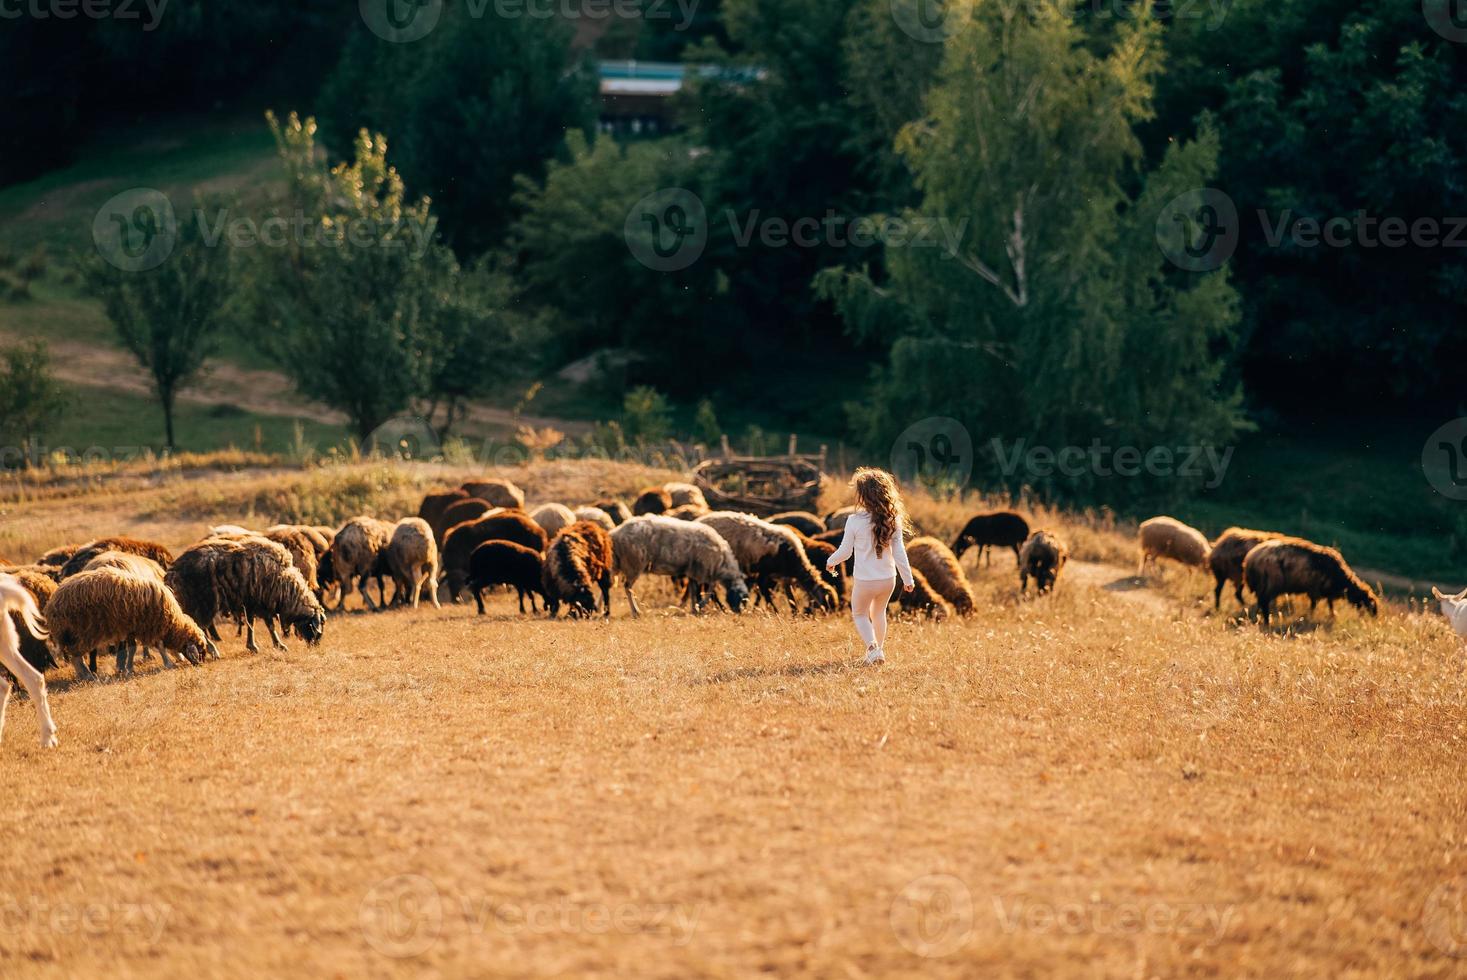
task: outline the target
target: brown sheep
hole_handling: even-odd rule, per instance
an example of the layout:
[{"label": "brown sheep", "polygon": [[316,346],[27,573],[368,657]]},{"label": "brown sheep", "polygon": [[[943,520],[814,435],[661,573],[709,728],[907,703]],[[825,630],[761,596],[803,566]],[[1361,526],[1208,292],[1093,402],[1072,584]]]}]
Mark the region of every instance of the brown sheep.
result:
[{"label": "brown sheep", "polygon": [[[324,635],[325,609],[308,587],[283,546],[257,535],[237,538],[219,537],[206,540],[185,550],[167,573],[166,581],[186,613],[217,640],[216,619],[224,615],[246,625],[248,650],[258,652],[254,631],[254,619],[264,619],[273,644],[280,650],[287,649],[276,629],[276,620],[314,646]],[[218,656],[211,643],[211,654]]]},{"label": "brown sheep", "polygon": [[1053,589],[1059,575],[1068,559],[1068,549],[1064,542],[1053,531],[1041,530],[1032,533],[1020,550],[1019,570],[1021,586],[1021,593],[1025,591],[1029,577],[1034,577],[1037,590],[1040,594]]},{"label": "brown sheep", "polygon": [[594,614],[596,606],[593,587],[600,587],[604,617],[611,617],[610,594],[613,572],[612,544],[610,535],[600,525],[587,521],[579,521],[566,526],[548,544],[543,567],[543,592],[551,618],[557,616],[562,599],[567,603],[572,616]]},{"label": "brown sheep", "polygon": [[421,594],[425,586],[430,590],[430,597],[435,608],[441,608],[437,593],[437,582],[439,566],[438,551],[432,532],[425,520],[411,516],[397,522],[386,550],[386,564],[395,586],[394,602],[409,602],[414,609],[418,608]]},{"label": "brown sheep", "polygon": [[976,514],[969,519],[954,541],[951,551],[960,559],[968,548],[975,546],[979,549],[978,560],[991,565],[991,548],[1004,547],[1012,549],[1017,562],[1021,546],[1030,534],[1029,525],[1023,516],[1013,511],[993,511]]},{"label": "brown sheep", "polygon": [[911,593],[901,589],[895,591],[891,601],[898,601],[900,612],[905,613],[922,614],[934,619],[941,620],[951,617],[955,611],[953,605],[935,590],[924,574],[914,566],[912,570],[914,587]]},{"label": "brown sheep", "polygon": [[83,653],[132,641],[179,654],[196,666],[211,645],[199,625],[184,613],[173,593],[164,584],[112,568],[99,568],[66,577],[47,604],[47,626],[59,652],[77,664]]},{"label": "brown sheep", "polygon": [[313,593],[319,593],[318,571],[319,561],[316,545],[311,536],[301,529],[281,526],[272,528],[262,533],[263,537],[284,547],[290,556],[291,562],[299,571]]},{"label": "brown sheep", "polygon": [[520,510],[504,510],[452,528],[446,536],[441,558],[442,571],[450,600],[455,602],[469,579],[471,554],[480,544],[490,540],[508,540],[541,553],[545,550],[547,540],[543,529]]},{"label": "brown sheep", "polygon": [[[786,526],[774,525],[746,513],[730,511],[715,511],[698,519],[697,523],[711,526],[729,543],[743,572],[755,584],[760,599],[774,609],[773,594],[769,586],[773,582],[792,582],[803,590],[814,607],[833,611],[839,601],[834,589],[824,582],[818,569],[812,566],[795,530]],[[791,612],[796,610],[795,602],[791,602]]]},{"label": "brown sheep", "polygon": [[1244,576],[1249,589],[1256,595],[1265,625],[1269,622],[1272,603],[1278,596],[1299,594],[1309,596],[1311,614],[1321,598],[1327,601],[1330,614],[1334,614],[1334,602],[1341,598],[1374,616],[1378,615],[1378,600],[1375,594],[1352,570],[1337,550],[1297,538],[1276,538],[1261,543],[1249,551],[1244,560]]},{"label": "brown sheep", "polygon": [[1144,575],[1146,564],[1160,558],[1167,558],[1183,564],[1201,568],[1207,568],[1210,549],[1209,542],[1200,531],[1168,516],[1159,516],[1144,521],[1139,525],[1138,538],[1141,556],[1137,571],[1137,577]]},{"label": "brown sheep", "polygon": [[515,587],[518,593],[520,614],[524,613],[524,598],[529,595],[532,612],[536,612],[535,594],[543,594],[542,559],[540,553],[530,548],[506,540],[489,540],[476,547],[471,555],[467,585],[475,598],[480,616],[486,614],[482,593],[484,589],[501,584]]},{"label": "brown sheep", "polygon": [[[365,604],[371,609],[385,608],[386,602],[383,578],[385,571],[383,560],[394,529],[394,524],[364,516],[348,520],[334,536],[330,553],[333,572],[341,590],[336,609],[340,610],[354,587],[360,587]],[[376,576],[379,589],[379,604],[374,605],[367,591],[367,579]]]},{"label": "brown sheep", "polygon": [[701,489],[694,484],[674,481],[663,484],[661,488],[668,493],[672,507],[678,507],[691,504],[703,508],[706,513],[710,509],[707,501]]},{"label": "brown sheep", "polygon": [[802,511],[790,511],[776,514],[768,519],[769,523],[793,527],[806,537],[813,537],[828,530],[824,522],[814,514]]},{"label": "brown sheep", "polygon": [[632,515],[637,516],[648,514],[663,514],[672,509],[673,504],[671,495],[661,486],[647,488],[641,491],[632,505]]},{"label": "brown sheep", "polygon": [[524,509],[525,498],[522,490],[510,481],[498,478],[486,477],[475,480],[467,481],[461,485],[461,489],[471,496],[484,500],[494,506],[510,509]]},{"label": "brown sheep", "polygon": [[491,511],[500,509],[479,498],[467,497],[453,503],[442,512],[437,522],[430,525],[433,529],[435,540],[440,546],[447,535],[448,531],[459,524],[476,520]]},{"label": "brown sheep", "polygon": [[1209,567],[1215,579],[1215,609],[1220,609],[1220,597],[1225,583],[1231,581],[1234,586],[1236,598],[1240,606],[1246,606],[1243,591],[1243,569],[1245,556],[1255,547],[1265,541],[1285,537],[1282,533],[1231,527],[1226,530],[1211,544],[1208,559]]},{"label": "brown sheep", "polygon": [[856,508],[848,505],[837,509],[826,515],[825,520],[827,530],[836,531],[843,530],[847,519],[854,513]]},{"label": "brown sheep", "polygon": [[67,545],[51,549],[37,559],[36,564],[51,567],[55,567],[59,569],[65,565],[75,553],[81,549],[82,545]]},{"label": "brown sheep", "polygon": [[78,549],[62,566],[61,579],[65,579],[82,571],[93,558],[106,551],[116,551],[150,558],[164,568],[168,568],[173,559],[171,552],[164,546],[155,542],[125,537],[111,537],[92,541]]},{"label": "brown sheep", "polygon": [[619,499],[611,498],[603,498],[596,501],[591,505],[604,511],[612,520],[617,527],[634,516],[625,502]]},{"label": "brown sheep", "polygon": [[440,519],[447,508],[455,503],[470,498],[468,492],[461,488],[433,492],[425,495],[421,502],[417,513],[418,517],[426,521],[436,531],[440,526]]},{"label": "brown sheep", "polygon": [[711,512],[708,508],[694,503],[675,506],[664,514],[666,516],[686,521],[694,521]]},{"label": "brown sheep", "polygon": [[976,607],[974,596],[965,574],[952,550],[942,541],[934,537],[925,536],[916,538],[906,544],[906,550],[909,562],[914,571],[921,571],[932,589],[950,603],[960,616],[972,615]]}]

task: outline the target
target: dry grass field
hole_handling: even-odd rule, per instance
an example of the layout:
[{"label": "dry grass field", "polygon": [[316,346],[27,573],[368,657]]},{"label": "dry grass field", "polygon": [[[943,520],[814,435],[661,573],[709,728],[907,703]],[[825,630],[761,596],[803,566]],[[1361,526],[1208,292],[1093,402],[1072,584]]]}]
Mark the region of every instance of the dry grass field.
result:
[{"label": "dry grass field", "polygon": [[[685,615],[664,584],[650,587],[649,615],[634,622],[618,587],[610,623],[519,618],[510,597],[495,595],[484,618],[469,606],[333,616],[321,647],[249,655],[227,629],[224,660],[166,672],[152,662],[132,681],[73,684],[64,669],[51,682],[61,748],[39,751],[30,704],[12,704],[1,753],[0,976],[519,975],[750,976],[1457,976],[1467,965],[1467,807],[1464,648],[1435,613],[1394,602],[1372,621],[1343,608],[1335,622],[1289,619],[1272,631],[1210,606],[1210,580],[1177,568],[1138,582],[1128,532],[1099,517],[1041,515],[1070,539],[1077,557],[1053,597],[1019,600],[1012,555],[974,569],[980,612],[966,622],[897,622],[882,669],[864,668],[846,617]],[[245,458],[214,469],[112,472],[105,481],[0,486],[0,553],[14,557],[101,532],[140,532],[182,546],[212,521],[335,520],[360,507],[390,516],[412,511],[423,488],[463,473],[368,464],[288,473]],[[656,474],[609,464],[552,463],[511,472],[533,501],[633,490]],[[916,500],[912,510],[924,529],[948,535],[971,507]]]}]

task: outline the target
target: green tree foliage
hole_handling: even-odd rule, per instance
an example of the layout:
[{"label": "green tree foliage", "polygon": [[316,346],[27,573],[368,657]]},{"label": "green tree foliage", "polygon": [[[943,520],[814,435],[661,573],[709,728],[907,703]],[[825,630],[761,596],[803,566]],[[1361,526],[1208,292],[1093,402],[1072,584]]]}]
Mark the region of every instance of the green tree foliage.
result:
[{"label": "green tree foliage", "polygon": [[[178,392],[200,377],[208,357],[215,352],[221,327],[225,324],[224,308],[230,297],[233,279],[229,250],[219,240],[211,240],[203,222],[190,215],[180,217],[173,229],[153,229],[154,234],[173,234],[173,245],[166,259],[157,267],[140,272],[120,267],[99,254],[82,267],[88,291],[100,299],[121,343],[149,373],[163,413],[167,448],[175,450],[174,409]],[[200,205],[200,213],[222,209]]]},{"label": "green tree foliage", "polygon": [[[1220,383],[1237,304],[1223,272],[1182,279],[1169,271],[1155,239],[1156,216],[1168,200],[1208,179],[1215,163],[1217,136],[1207,129],[1196,142],[1172,148],[1133,199],[1121,188],[1141,156],[1134,128],[1150,111],[1151,85],[1159,69],[1156,24],[1142,19],[1121,32],[1113,49],[1101,58],[1087,49],[1076,23],[1056,9],[980,5],[970,25],[950,39],[925,119],[902,130],[897,146],[914,173],[921,200],[907,219],[942,218],[963,232],[956,255],[944,248],[886,247],[887,279],[830,269],[818,280],[822,293],[837,300],[852,331],[883,331],[897,337],[869,404],[854,409],[854,423],[870,447],[885,450],[901,428],[929,416],[955,416],[974,434],[982,468],[1015,484],[1045,482],[1021,471],[1005,475],[993,438],[1046,445],[1191,445],[1228,440],[1241,422],[1237,394]],[[1060,491],[1118,493],[1119,480],[1100,487],[1080,477]]]},{"label": "green tree foliage", "polygon": [[628,391],[624,397],[621,424],[621,428],[627,438],[639,444],[652,443],[667,439],[672,435],[672,416],[671,407],[666,397],[650,386],[639,386]]},{"label": "green tree foliage", "polygon": [[718,446],[721,442],[723,432],[716,415],[713,402],[709,399],[705,398],[698,403],[693,423],[693,432],[696,439],[708,446]]},{"label": "green tree foliage", "polygon": [[510,293],[506,278],[486,263],[464,270],[449,250],[432,240],[434,221],[427,199],[409,202],[402,179],[387,162],[385,138],[360,133],[352,162],[328,167],[315,146],[315,123],[292,116],[284,124],[270,116],[288,178],[285,211],[305,216],[307,233],[282,248],[257,249],[250,314],[260,324],[259,344],[295,381],[304,394],[347,414],[357,435],[363,439],[384,422],[426,399],[430,412],[441,405],[446,413],[445,432],[459,416],[462,401],[485,391],[490,378],[505,378],[509,356],[523,338],[521,322],[501,309]]},{"label": "green tree foliage", "polygon": [[45,342],[35,341],[8,348],[0,355],[0,439],[18,441],[18,454],[8,452],[0,456],[0,465],[8,465],[17,455],[21,468],[27,467],[36,455],[45,430],[62,415],[70,401],[51,371],[49,350]]},{"label": "green tree foliage", "polygon": [[594,73],[571,55],[571,30],[563,20],[526,16],[497,16],[495,4],[486,4],[478,17],[463,3],[446,4],[440,23],[427,37],[412,43],[387,43],[365,29],[354,32],[317,102],[325,141],[335,155],[346,156],[360,129],[388,134],[393,142],[395,161],[411,194],[429,196],[441,217],[443,234],[461,255],[477,254],[499,245],[512,216],[511,201],[516,174],[542,175],[546,161],[557,153],[568,130],[588,129],[593,119]]}]

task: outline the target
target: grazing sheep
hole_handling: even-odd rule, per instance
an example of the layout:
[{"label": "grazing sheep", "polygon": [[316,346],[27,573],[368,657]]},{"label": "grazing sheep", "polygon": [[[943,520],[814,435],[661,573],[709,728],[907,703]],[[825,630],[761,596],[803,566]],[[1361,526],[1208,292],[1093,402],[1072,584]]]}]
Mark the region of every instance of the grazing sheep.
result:
[{"label": "grazing sheep", "polygon": [[691,483],[674,481],[663,484],[662,489],[668,493],[670,499],[671,507],[679,507],[687,505],[695,505],[702,508],[706,514],[710,509],[707,500],[699,487]]},{"label": "grazing sheep", "polygon": [[[356,517],[346,522],[334,537],[330,553],[334,576],[341,589],[337,610],[342,609],[353,588],[359,586],[365,603],[369,609],[386,608],[382,561],[394,529],[393,524],[370,517]],[[374,605],[367,590],[367,579],[376,576],[379,592],[379,603]]]},{"label": "grazing sheep", "polygon": [[605,616],[611,616],[610,595],[613,573],[613,549],[610,535],[604,528],[592,522],[575,522],[561,530],[548,544],[543,567],[543,585],[547,608],[552,618],[557,615],[562,600],[569,604],[571,616],[594,614],[596,606],[593,587],[599,587]]},{"label": "grazing sheep", "polygon": [[1026,590],[1028,578],[1033,577],[1039,594],[1052,590],[1061,571],[1068,559],[1068,550],[1066,545],[1053,531],[1040,530],[1033,533],[1025,542],[1020,551],[1019,568],[1021,587],[1021,593]]},{"label": "grazing sheep", "polygon": [[676,506],[666,512],[665,515],[679,520],[690,521],[696,520],[710,513],[709,508],[693,503]]},{"label": "grazing sheep", "polygon": [[1137,571],[1138,577],[1143,575],[1148,561],[1154,563],[1159,558],[1167,558],[1183,564],[1201,568],[1207,568],[1210,549],[1209,542],[1200,531],[1168,516],[1159,516],[1144,521],[1139,525],[1138,538],[1141,556]]},{"label": "grazing sheep", "polygon": [[[107,551],[90,560],[84,570],[92,570],[98,568],[112,568],[161,583],[165,582],[165,572],[161,565],[149,558],[116,551]],[[116,672],[122,674],[131,672],[137,644],[126,642],[114,648]],[[97,668],[97,650],[89,653],[88,673],[95,675]],[[165,650],[163,658],[166,667],[173,668]],[[82,676],[82,672],[78,667],[77,674]]]},{"label": "grazing sheep", "polygon": [[969,616],[975,611],[975,599],[967,578],[953,551],[942,541],[934,537],[926,536],[916,538],[906,544],[906,551],[909,562],[914,571],[922,571],[930,587],[950,603],[960,616]]},{"label": "grazing sheep", "polygon": [[418,609],[421,593],[426,585],[435,608],[441,608],[437,593],[437,580],[439,567],[438,550],[431,529],[425,520],[415,517],[401,519],[396,525],[386,550],[385,558],[388,571],[395,584],[395,602],[410,602],[412,608]]},{"label": "grazing sheep", "polygon": [[618,526],[611,534],[615,574],[621,577],[633,617],[641,615],[632,589],[643,574],[656,574],[685,578],[699,590],[694,599],[694,610],[701,610],[703,589],[723,584],[729,609],[737,614],[748,598],[748,588],[730,545],[715,529],[699,522],[686,522],[658,515],[637,516]]},{"label": "grazing sheep", "polygon": [[769,523],[793,527],[806,537],[813,537],[828,530],[824,522],[817,516],[811,513],[802,511],[790,511],[777,514],[768,519]]},{"label": "grazing sheep", "polygon": [[3,733],[4,718],[12,687],[11,676],[18,680],[36,707],[41,748],[54,748],[58,743],[55,724],[51,714],[44,675],[21,655],[19,633],[11,618],[11,613],[18,617],[25,633],[44,639],[47,635],[46,628],[41,624],[36,603],[30,592],[12,576],[0,573],[0,667],[5,668],[0,673],[0,733]]},{"label": "grazing sheep", "polygon": [[773,595],[769,587],[770,581],[792,582],[801,588],[815,607],[834,611],[839,600],[835,590],[823,581],[819,571],[811,564],[797,532],[786,526],[774,525],[748,514],[731,511],[717,511],[699,518],[697,522],[713,528],[728,542],[744,574],[755,582],[761,599],[774,608]]},{"label": "grazing sheep", "polygon": [[78,549],[62,566],[61,579],[63,580],[82,571],[90,560],[107,551],[116,551],[143,556],[151,559],[166,569],[174,558],[167,548],[158,543],[126,537],[111,537],[92,541]]},{"label": "grazing sheep", "polygon": [[671,495],[661,487],[649,487],[640,492],[632,506],[632,515],[637,516],[649,514],[662,514],[671,509],[673,505]]},{"label": "grazing sheep", "polygon": [[14,565],[5,569],[7,574],[18,575],[22,572],[32,573],[49,579],[54,583],[59,582],[61,567],[56,565],[45,565],[37,563],[28,565]]},{"label": "grazing sheep", "polygon": [[189,663],[197,665],[212,645],[201,628],[181,607],[173,592],[165,584],[115,568],[97,568],[66,577],[47,604],[47,627],[59,652],[77,665],[85,652],[131,642],[181,654]]},{"label": "grazing sheep", "polygon": [[1437,588],[1432,587],[1432,596],[1439,601],[1441,610],[1459,637],[1467,638],[1467,588],[1455,595],[1450,596],[1443,593]]},{"label": "grazing sheep", "polygon": [[319,594],[320,589],[318,580],[319,560],[315,541],[304,530],[285,526],[277,526],[263,532],[261,536],[284,547],[289,554],[292,565],[298,569],[312,592]]},{"label": "grazing sheep", "polygon": [[484,500],[494,506],[509,509],[524,509],[525,496],[522,490],[510,481],[504,479],[487,477],[472,481],[467,481],[461,485],[461,489],[471,496]]},{"label": "grazing sheep", "polygon": [[441,566],[450,599],[455,602],[468,580],[470,560],[473,552],[479,545],[490,540],[508,540],[543,554],[547,540],[544,530],[521,510],[504,510],[452,528],[446,536],[441,558]]},{"label": "grazing sheep", "polygon": [[526,594],[530,597],[531,611],[536,613],[535,594],[543,595],[542,574],[542,558],[538,551],[507,540],[489,540],[476,547],[470,557],[467,585],[476,600],[479,615],[486,614],[482,594],[483,590],[495,585],[507,585],[516,588],[519,598],[519,612],[523,614]]},{"label": "grazing sheep", "polygon": [[51,549],[37,559],[36,564],[51,567],[55,567],[59,569],[65,565],[75,553],[81,549],[82,545],[67,545]]},{"label": "grazing sheep", "polygon": [[897,590],[891,600],[899,602],[899,608],[902,613],[922,614],[934,619],[941,620],[951,617],[955,611],[954,606],[935,590],[924,574],[914,566],[912,570],[914,587],[912,591]]},{"label": "grazing sheep", "polygon": [[801,543],[811,564],[819,571],[824,581],[834,589],[838,598],[844,595],[844,584],[845,577],[844,565],[833,569],[827,568],[827,562],[837,549],[839,544],[800,535]]},{"label": "grazing sheep", "polygon": [[466,498],[452,504],[442,512],[437,523],[432,524],[435,540],[441,545],[450,530],[460,524],[476,520],[491,511],[502,510],[478,498]]},{"label": "grazing sheep", "polygon": [[575,513],[569,508],[559,503],[547,503],[534,508],[530,513],[531,519],[541,526],[549,539],[553,539],[556,534],[563,528],[575,523],[576,519]]},{"label": "grazing sheep", "polygon": [[603,498],[594,502],[592,506],[601,509],[609,515],[617,527],[628,520],[633,516],[627,504],[623,500],[612,498]]},{"label": "grazing sheep", "polygon": [[420,504],[417,516],[427,522],[437,533],[440,528],[442,516],[449,506],[457,502],[468,499],[470,495],[462,488],[433,492],[425,495]]},{"label": "grazing sheep", "polygon": [[[40,634],[31,632],[29,624],[19,611],[12,610],[9,615],[16,628],[19,640],[19,652],[32,667],[43,673],[60,665],[47,642],[44,632]],[[5,574],[17,581],[31,596],[38,611],[43,614],[51,596],[56,591],[57,583],[53,578],[39,571],[22,566],[13,566],[5,570]]]},{"label": "grazing sheep", "polygon": [[1208,565],[1215,579],[1215,609],[1220,609],[1220,597],[1225,583],[1231,581],[1234,586],[1236,598],[1240,606],[1246,606],[1243,593],[1243,566],[1246,555],[1255,547],[1265,541],[1285,537],[1282,533],[1229,527],[1209,546]]},{"label": "grazing sheep", "polygon": [[[279,650],[287,649],[276,629],[276,620],[315,646],[324,633],[325,611],[282,546],[258,536],[235,539],[216,537],[199,543],[185,550],[167,573],[165,580],[185,612],[215,639],[219,639],[214,620],[224,615],[246,625],[248,650],[258,652],[254,631],[254,619],[263,617],[273,643]],[[210,652],[217,658],[217,648],[209,644]]]},{"label": "grazing sheep", "polygon": [[1269,622],[1273,600],[1279,596],[1300,594],[1309,596],[1311,614],[1320,599],[1326,600],[1332,616],[1335,600],[1343,598],[1354,606],[1369,612],[1373,616],[1378,615],[1378,600],[1374,593],[1351,569],[1337,550],[1297,538],[1276,538],[1261,543],[1248,552],[1244,560],[1243,572],[1248,588],[1256,595],[1265,625]]},{"label": "grazing sheep", "polygon": [[285,543],[278,535],[288,532],[294,532],[304,537],[314,551],[317,562],[329,551],[334,530],[299,524],[277,524],[262,532],[264,536],[279,543]]},{"label": "grazing sheep", "polygon": [[827,530],[834,531],[843,531],[846,521],[855,511],[855,506],[844,506],[826,515],[825,519],[825,523]]},{"label": "grazing sheep", "polygon": [[1021,546],[1030,534],[1029,526],[1024,517],[1014,511],[993,511],[977,514],[969,519],[954,541],[951,550],[960,559],[967,549],[974,546],[979,547],[978,560],[991,565],[991,548],[998,547],[1011,548],[1018,560]]},{"label": "grazing sheep", "polygon": [[594,506],[584,506],[575,508],[574,513],[577,521],[589,521],[597,524],[609,533],[616,526],[616,522],[605,510]]}]

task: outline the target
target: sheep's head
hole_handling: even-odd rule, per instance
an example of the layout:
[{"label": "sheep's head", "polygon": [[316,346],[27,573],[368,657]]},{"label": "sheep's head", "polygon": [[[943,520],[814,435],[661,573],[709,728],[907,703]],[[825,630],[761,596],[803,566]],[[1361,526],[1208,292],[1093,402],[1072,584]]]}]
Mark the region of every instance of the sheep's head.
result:
[{"label": "sheep's head", "polygon": [[1369,612],[1373,616],[1378,616],[1378,600],[1372,591],[1367,587],[1350,583],[1346,589],[1346,599],[1354,606]]},{"label": "sheep's head", "polygon": [[967,535],[960,535],[954,542],[951,548],[955,557],[960,558],[972,544],[972,538]]},{"label": "sheep's head", "polygon": [[829,584],[823,581],[817,581],[813,592],[814,604],[818,609],[829,612],[838,608],[839,598],[837,591]]},{"label": "sheep's head", "polygon": [[728,582],[725,592],[727,605],[732,612],[739,613],[749,598],[749,591],[747,586],[741,579]]},{"label": "sheep's head", "polygon": [[584,615],[589,616],[595,613],[595,597],[590,585],[579,582],[566,598],[571,608],[572,615]]},{"label": "sheep's head", "polygon": [[290,627],[310,645],[318,645],[323,636],[326,618],[324,610],[316,609],[304,615],[294,618],[289,623]]}]

